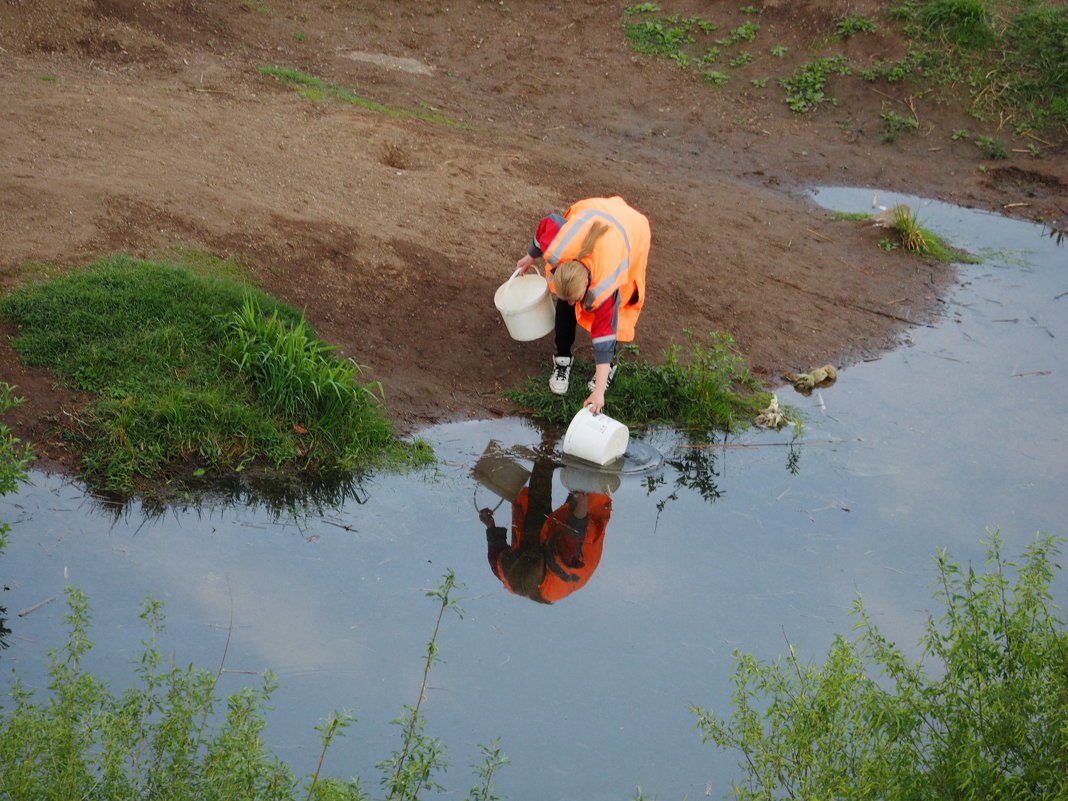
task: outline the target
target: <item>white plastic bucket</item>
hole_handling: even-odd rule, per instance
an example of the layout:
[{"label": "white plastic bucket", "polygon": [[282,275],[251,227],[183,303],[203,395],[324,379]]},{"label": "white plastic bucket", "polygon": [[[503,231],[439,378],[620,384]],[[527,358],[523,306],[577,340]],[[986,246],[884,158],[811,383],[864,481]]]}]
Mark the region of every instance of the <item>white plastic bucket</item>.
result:
[{"label": "white plastic bucket", "polygon": [[555,329],[555,310],[546,281],[541,275],[534,273],[518,275],[518,269],[509,279],[497,289],[494,299],[495,306],[501,314],[510,336],[517,341],[528,341],[540,338]]},{"label": "white plastic bucket", "polygon": [[629,431],[625,425],[604,414],[593,414],[587,405],[574,416],[565,434],[563,444],[563,453],[600,465],[604,465],[623,456],[629,442]]},{"label": "white plastic bucket", "polygon": [[500,450],[495,441],[491,441],[473,468],[472,475],[479,483],[501,498],[510,502],[514,502],[532,474],[514,459]]},{"label": "white plastic bucket", "polygon": [[580,492],[606,494],[611,494],[620,488],[621,480],[618,474],[576,464],[566,464],[560,472],[562,483],[571,492]]}]

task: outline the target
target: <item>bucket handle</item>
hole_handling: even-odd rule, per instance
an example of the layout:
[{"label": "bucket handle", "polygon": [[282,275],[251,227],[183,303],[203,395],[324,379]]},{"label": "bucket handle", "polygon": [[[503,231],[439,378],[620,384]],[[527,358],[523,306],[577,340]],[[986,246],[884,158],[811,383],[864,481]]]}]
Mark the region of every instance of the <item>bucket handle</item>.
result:
[{"label": "bucket handle", "polygon": [[504,282],[504,292],[501,293],[501,297],[504,298],[508,297],[508,291],[512,285],[512,281],[514,281],[516,276],[519,275],[519,269],[517,266],[514,273]]}]

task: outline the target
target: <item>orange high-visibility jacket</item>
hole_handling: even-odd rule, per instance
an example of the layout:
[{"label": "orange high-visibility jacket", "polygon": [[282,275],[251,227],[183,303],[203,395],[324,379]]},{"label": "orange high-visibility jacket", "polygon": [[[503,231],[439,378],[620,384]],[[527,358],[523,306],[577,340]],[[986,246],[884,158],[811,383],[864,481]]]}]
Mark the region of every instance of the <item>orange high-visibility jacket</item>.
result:
[{"label": "orange high-visibility jacket", "polygon": [[593,335],[594,311],[618,293],[614,337],[620,341],[628,342],[634,339],[637,320],[645,301],[646,269],[650,244],[650,228],[648,219],[630,206],[619,196],[607,198],[592,198],[580,201],[571,206],[564,216],[566,220],[544,253],[552,289],[552,271],[563,262],[574,260],[590,227],[596,222],[608,223],[609,229],[598,242],[592,254],[583,262],[591,274],[590,289],[581,304],[576,304],[576,317],[579,324]]},{"label": "orange high-visibility jacket", "polygon": [[[537,590],[543,602],[554,603],[584,586],[597,568],[601,559],[604,536],[611,513],[611,497],[605,494],[589,493],[586,529],[577,536],[566,527],[571,513],[570,504],[564,504],[548,517],[537,534],[538,543],[549,546],[544,577]],[[529,489],[524,486],[513,505],[512,541],[507,550],[519,550],[532,544],[523,541],[524,524],[529,508]],[[502,552],[495,555],[491,554],[490,562],[494,573],[510,591],[515,592],[507,581],[501,565]]]}]

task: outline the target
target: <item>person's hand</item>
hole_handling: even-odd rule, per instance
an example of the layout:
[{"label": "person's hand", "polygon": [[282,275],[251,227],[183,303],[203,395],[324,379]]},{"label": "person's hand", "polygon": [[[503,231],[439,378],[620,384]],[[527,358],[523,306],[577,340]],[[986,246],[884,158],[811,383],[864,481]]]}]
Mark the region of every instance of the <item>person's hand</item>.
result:
[{"label": "person's hand", "polygon": [[495,523],[492,510],[488,508],[484,508],[479,511],[479,519],[486,527],[493,527]]},{"label": "person's hand", "polygon": [[604,391],[595,389],[587,398],[583,403],[584,406],[588,406],[593,414],[599,414],[603,409],[605,405],[605,398]]},{"label": "person's hand", "polygon": [[528,254],[517,261],[516,267],[520,275],[524,274],[534,263],[535,259]]}]

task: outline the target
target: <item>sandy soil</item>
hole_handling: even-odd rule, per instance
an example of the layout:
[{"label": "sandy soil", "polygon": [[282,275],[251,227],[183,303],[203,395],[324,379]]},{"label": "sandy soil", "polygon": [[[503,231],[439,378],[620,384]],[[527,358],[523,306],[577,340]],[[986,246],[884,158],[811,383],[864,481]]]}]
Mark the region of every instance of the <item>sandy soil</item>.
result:
[{"label": "sandy soil", "polygon": [[[400,432],[436,421],[515,413],[499,392],[549,368],[550,339],[525,344],[510,340],[491,299],[524,250],[539,218],[585,196],[619,194],[650,217],[653,233],[648,302],[638,329],[641,352],[653,360],[688,331],[729,331],[764,379],[830,362],[842,367],[890,348],[909,325],[929,323],[953,278],[952,269],[877,247],[884,233],[867,224],[836,222],[802,195],[810,185],[849,185],[900,191],[1037,219],[1063,229],[1068,222],[1068,163],[1062,130],[1042,160],[1015,153],[1010,161],[983,163],[974,144],[949,137],[954,128],[998,136],[1021,150],[1034,140],[1012,138],[1011,119],[984,124],[905,85],[874,85],[843,77],[830,84],[839,104],[802,117],[788,110],[778,89],[751,86],[767,67],[740,68],[729,86],[715,90],[667,61],[632,53],[620,30],[622,2],[305,0],[0,0],[0,282],[9,287],[25,261],[78,265],[116,251],[153,258],[187,247],[244,260],[269,292],[302,309],[320,334],[380,381]],[[875,15],[875,0],[765,0],[760,18],[762,43],[788,46],[784,70],[820,54],[812,45],[846,13]],[[8,418],[17,434],[38,444],[44,467],[65,461],[53,429],[80,403],[38,371],[26,370],[0,344],[0,379],[16,384],[28,402]],[[302,96],[259,72],[266,65],[296,68],[396,109],[437,111],[465,127],[452,127]],[[858,64],[901,55],[901,43],[887,32],[849,39],[848,56]],[[661,6],[737,27],[742,4],[681,0]],[[881,143],[881,112],[906,113],[911,101],[921,127],[893,144]]]}]

